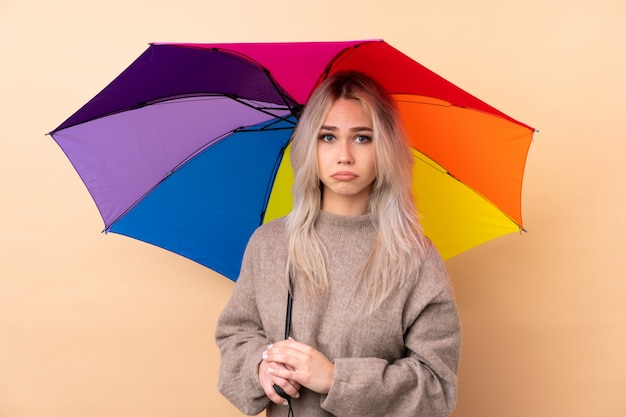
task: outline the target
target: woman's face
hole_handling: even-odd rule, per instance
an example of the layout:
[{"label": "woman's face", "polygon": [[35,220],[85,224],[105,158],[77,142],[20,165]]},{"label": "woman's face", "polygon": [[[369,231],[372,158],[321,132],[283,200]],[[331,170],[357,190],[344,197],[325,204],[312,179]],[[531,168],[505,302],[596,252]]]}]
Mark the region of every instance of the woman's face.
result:
[{"label": "woman's face", "polygon": [[324,187],[322,195],[322,209],[339,215],[358,215],[366,212],[373,182],[376,176],[374,149],[372,141],[373,130],[371,121],[358,101],[346,99],[339,99],[333,104],[324,121],[318,137],[317,148],[317,163],[319,176]]}]

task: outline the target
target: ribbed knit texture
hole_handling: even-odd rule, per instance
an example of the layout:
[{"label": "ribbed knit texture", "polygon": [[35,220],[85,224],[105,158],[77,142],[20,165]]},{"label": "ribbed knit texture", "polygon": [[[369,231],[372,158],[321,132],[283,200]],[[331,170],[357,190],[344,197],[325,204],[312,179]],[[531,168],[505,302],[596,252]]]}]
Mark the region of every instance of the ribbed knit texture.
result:
[{"label": "ribbed knit texture", "polygon": [[[430,245],[419,271],[372,315],[366,314],[366,292],[361,289],[354,290],[356,276],[363,266],[376,236],[376,231],[369,216],[346,217],[321,212],[316,224],[316,230],[326,248],[330,290],[322,299],[308,299],[301,294],[295,281],[291,335],[297,341],[311,345],[326,355],[335,365],[335,378],[328,395],[320,395],[302,387],[299,398],[292,401],[295,417],[340,416],[401,416],[445,417],[451,412],[456,400],[456,381],[460,344],[460,325],[447,273],[437,251]],[[267,416],[286,416],[288,408],[270,403],[258,381],[257,369],[267,345],[284,337],[287,284],[284,275],[287,256],[287,240],[284,219],[278,219],[259,228],[251,238],[245,253],[240,276],[230,299],[218,321],[216,339],[222,355],[218,386],[220,391],[245,414],[254,415],[267,408]]]}]

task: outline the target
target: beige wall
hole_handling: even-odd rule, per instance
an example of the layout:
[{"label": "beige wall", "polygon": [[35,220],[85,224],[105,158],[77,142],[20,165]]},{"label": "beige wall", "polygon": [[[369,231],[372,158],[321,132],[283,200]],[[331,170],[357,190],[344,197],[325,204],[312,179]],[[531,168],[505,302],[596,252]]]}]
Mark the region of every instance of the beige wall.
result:
[{"label": "beige wall", "polygon": [[414,0],[216,1],[203,0],[94,2],[73,0],[43,1],[0,1],[0,223],[0,417],[239,416],[215,391],[218,354],[212,339],[215,320],[232,287],[232,283],[187,260],[127,238],[99,233],[102,223],[90,197],[59,148],[44,134],[54,128],[127,66],[152,41],[228,42],[233,41],[330,40],[382,38],[437,72],[510,115],[540,129],[529,153],[524,191],[524,215],[528,234],[505,236],[448,261],[456,288],[464,329],[459,401],[454,417],[626,416],[626,162],[626,132],[623,113],[626,106],[626,4],[623,0],[431,1]]}]

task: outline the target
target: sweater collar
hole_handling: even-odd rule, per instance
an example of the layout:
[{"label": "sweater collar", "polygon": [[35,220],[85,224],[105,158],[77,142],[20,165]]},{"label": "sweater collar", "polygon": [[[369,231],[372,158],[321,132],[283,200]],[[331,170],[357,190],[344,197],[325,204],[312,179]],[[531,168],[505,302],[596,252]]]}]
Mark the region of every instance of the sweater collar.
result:
[{"label": "sweater collar", "polygon": [[355,233],[364,235],[376,231],[371,213],[367,213],[359,216],[343,216],[320,210],[320,211],[316,220],[316,227],[320,230],[324,230],[335,231],[341,234],[351,234]]}]

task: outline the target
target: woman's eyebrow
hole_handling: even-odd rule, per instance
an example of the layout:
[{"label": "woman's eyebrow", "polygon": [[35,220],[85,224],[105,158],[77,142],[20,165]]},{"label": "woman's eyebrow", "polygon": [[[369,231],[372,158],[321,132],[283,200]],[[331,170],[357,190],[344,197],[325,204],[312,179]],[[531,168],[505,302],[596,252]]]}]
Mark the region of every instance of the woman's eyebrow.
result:
[{"label": "woman's eyebrow", "polygon": [[[358,127],[353,127],[348,130],[353,131],[367,131],[371,132],[374,130],[370,127],[366,126],[356,126]],[[336,131],[338,128],[334,126],[321,126],[320,130]]]}]

